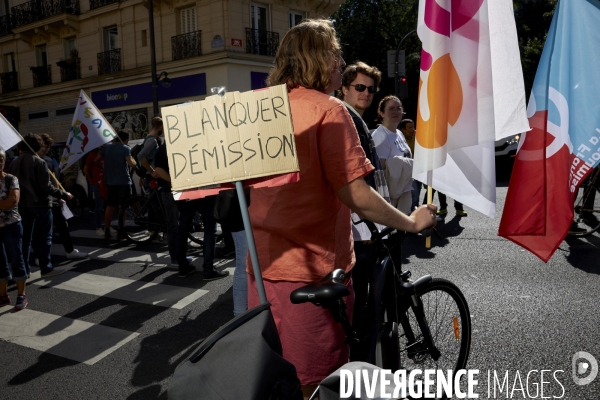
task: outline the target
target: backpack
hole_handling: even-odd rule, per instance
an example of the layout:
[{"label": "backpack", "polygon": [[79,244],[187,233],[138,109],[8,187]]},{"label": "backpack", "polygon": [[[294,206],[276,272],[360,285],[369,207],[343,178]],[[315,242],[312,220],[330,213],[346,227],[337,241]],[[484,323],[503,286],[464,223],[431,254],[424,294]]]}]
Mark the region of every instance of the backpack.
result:
[{"label": "backpack", "polygon": [[[135,173],[140,177],[144,177],[149,172],[142,165],[142,164],[138,158],[139,154],[144,147],[147,141],[151,136],[146,136],[143,143],[135,145],[131,150],[131,155],[133,159],[134,159],[136,163],[136,167],[134,169]],[[149,156],[147,159],[149,163],[152,163],[156,152],[156,148]],[[157,138],[157,144],[159,144],[159,140]]]}]

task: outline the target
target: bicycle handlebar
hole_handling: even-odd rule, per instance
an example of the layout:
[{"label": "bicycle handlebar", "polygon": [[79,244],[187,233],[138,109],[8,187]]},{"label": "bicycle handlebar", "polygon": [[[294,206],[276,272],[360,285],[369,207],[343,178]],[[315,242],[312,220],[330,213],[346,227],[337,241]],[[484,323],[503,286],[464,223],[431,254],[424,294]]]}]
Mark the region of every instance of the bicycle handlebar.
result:
[{"label": "bicycle handlebar", "polygon": [[[356,225],[360,223],[365,223],[371,233],[371,240],[375,241],[379,241],[385,237],[393,233],[396,229],[389,227],[387,227],[380,231],[374,223],[370,221],[361,219],[357,222],[352,221]],[[422,236],[427,237],[431,236],[432,232],[432,228],[427,228],[418,233],[418,234]]]}]

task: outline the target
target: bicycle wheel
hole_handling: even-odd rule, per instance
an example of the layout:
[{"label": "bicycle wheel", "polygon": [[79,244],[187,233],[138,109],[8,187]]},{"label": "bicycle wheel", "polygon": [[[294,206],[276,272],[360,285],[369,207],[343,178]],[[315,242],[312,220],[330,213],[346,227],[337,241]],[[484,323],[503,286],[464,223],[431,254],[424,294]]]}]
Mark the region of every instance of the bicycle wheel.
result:
[{"label": "bicycle wheel", "polygon": [[574,215],[574,220],[569,230],[568,234],[572,236],[587,236],[597,231],[600,227],[600,193],[593,187],[593,183],[590,183],[584,187],[583,186],[578,189],[577,196],[575,200]]},{"label": "bicycle wheel", "polygon": [[453,283],[444,279],[435,278],[425,286],[419,289],[418,295],[422,302],[426,320],[433,339],[434,344],[441,353],[440,357],[436,360],[431,356],[431,352],[424,340],[416,318],[411,307],[403,314],[399,325],[400,361],[401,366],[409,371],[415,369],[453,370],[453,375],[460,369],[465,369],[470,349],[471,337],[471,323],[469,309],[463,294]]},{"label": "bicycle wheel", "polygon": [[204,241],[204,229],[200,214],[199,212],[196,212],[191,226],[191,230],[188,234],[188,239],[197,244],[203,245]]},{"label": "bicycle wheel", "polygon": [[148,202],[148,198],[143,196],[134,196],[127,201],[120,211],[119,218],[124,219],[124,233],[127,240],[139,244],[149,242],[155,239],[160,230],[158,220],[160,212],[156,205],[152,202]]}]

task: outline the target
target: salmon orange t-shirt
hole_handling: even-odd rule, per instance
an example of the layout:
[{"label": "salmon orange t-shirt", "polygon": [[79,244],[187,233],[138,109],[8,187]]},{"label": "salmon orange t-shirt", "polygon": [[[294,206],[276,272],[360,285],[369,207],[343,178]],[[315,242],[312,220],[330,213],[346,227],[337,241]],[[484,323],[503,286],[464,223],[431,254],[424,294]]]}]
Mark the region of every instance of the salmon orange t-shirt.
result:
[{"label": "salmon orange t-shirt", "polygon": [[[320,279],[336,268],[351,270],[354,263],[353,241],[351,231],[350,209],[337,198],[337,190],[356,179],[365,176],[373,169],[361,146],[356,129],[346,108],[340,100],[315,90],[299,87],[290,91],[289,97],[293,123],[296,148],[300,170],[300,178],[298,182],[270,188],[252,189],[251,196],[250,214],[258,256],[263,278],[276,281],[312,282]],[[248,273],[253,272],[248,258]]]}]

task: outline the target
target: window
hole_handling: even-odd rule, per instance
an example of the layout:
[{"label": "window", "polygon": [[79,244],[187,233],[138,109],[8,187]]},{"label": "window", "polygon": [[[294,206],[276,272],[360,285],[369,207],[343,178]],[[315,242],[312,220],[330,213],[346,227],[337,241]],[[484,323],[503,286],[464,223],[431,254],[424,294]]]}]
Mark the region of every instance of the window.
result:
[{"label": "window", "polygon": [[147,30],[142,30],[141,33],[141,37],[142,47],[147,47]]},{"label": "window", "polygon": [[58,117],[73,117],[74,114],[76,109],[75,107],[65,107],[63,108],[59,108],[55,110],[55,116]]},{"label": "window", "polygon": [[43,110],[45,111],[35,111],[27,113],[27,117],[29,121],[35,120],[46,119],[49,117],[49,113],[48,110]]},{"label": "window", "polygon": [[196,7],[190,7],[181,10],[181,34],[191,33],[197,31]]},{"label": "window", "polygon": [[3,69],[7,72],[15,72],[16,70],[16,64],[15,57],[14,53],[7,53],[9,54],[5,54],[4,59],[5,64]]},{"label": "window", "polygon": [[37,67],[49,65],[48,64],[48,62],[46,49],[46,45],[45,44],[36,47],[36,57]]},{"label": "window", "polygon": [[118,32],[117,26],[116,25],[108,27],[103,29],[103,39],[104,51],[108,51],[120,48],[119,47]]},{"label": "window", "polygon": [[268,17],[268,10],[267,6],[255,4],[251,4],[251,28],[263,31],[269,30]]},{"label": "window", "polygon": [[291,28],[301,23],[305,18],[305,14],[299,12],[291,11],[289,15],[290,21],[289,27]]},{"label": "window", "polygon": [[63,39],[63,51],[64,57],[65,59],[76,58],[79,56],[77,54],[76,41],[75,37],[73,37],[69,38]]}]

